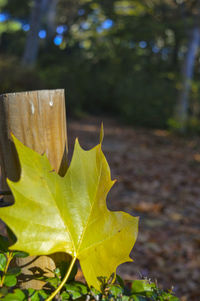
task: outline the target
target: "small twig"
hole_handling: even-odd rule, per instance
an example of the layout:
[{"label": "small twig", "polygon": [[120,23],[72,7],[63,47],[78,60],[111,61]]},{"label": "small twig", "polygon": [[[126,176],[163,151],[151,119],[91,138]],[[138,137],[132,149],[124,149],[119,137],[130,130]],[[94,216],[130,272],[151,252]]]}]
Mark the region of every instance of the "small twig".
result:
[{"label": "small twig", "polygon": [[13,252],[9,252],[9,254],[7,258],[7,261],[5,269],[3,273],[2,279],[1,280],[0,287],[2,287],[4,282],[7,271],[10,263],[13,257]]},{"label": "small twig", "polygon": [[51,301],[60,291],[68,279],[73,267],[76,260],[76,256],[75,258],[74,256],[70,264],[69,269],[68,269],[66,274],[62,281],[55,291],[50,295],[51,296],[47,298],[46,301]]}]

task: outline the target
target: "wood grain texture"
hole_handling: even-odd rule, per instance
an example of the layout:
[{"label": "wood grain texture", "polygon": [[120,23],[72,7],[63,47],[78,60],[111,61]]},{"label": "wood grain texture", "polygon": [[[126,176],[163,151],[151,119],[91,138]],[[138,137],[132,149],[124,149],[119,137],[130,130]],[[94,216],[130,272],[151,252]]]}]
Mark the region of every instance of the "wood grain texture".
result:
[{"label": "wood grain texture", "polygon": [[[67,169],[67,143],[66,120],[65,103],[64,90],[44,90],[37,91],[14,93],[5,94],[0,96],[0,163],[1,169],[0,190],[9,190],[6,181],[6,177],[14,181],[18,180],[20,176],[20,167],[15,148],[10,135],[12,133],[24,144],[41,154],[46,153],[49,160],[52,166],[60,175],[64,175]],[[42,269],[49,275],[48,269],[52,270],[55,268],[55,264],[51,257],[43,256],[39,258],[34,258],[30,257],[18,260],[18,265],[24,266],[23,271],[26,276],[27,283],[23,284],[23,288],[32,287],[38,289],[44,284],[31,279],[34,272]],[[12,202],[12,196],[4,196],[5,202]],[[63,256],[59,255],[60,260]]]}]

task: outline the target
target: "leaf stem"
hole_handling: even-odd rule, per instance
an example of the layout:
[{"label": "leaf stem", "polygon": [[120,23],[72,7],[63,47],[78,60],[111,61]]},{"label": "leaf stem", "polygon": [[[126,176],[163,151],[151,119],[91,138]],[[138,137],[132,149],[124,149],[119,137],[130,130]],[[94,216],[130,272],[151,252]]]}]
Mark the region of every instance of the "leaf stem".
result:
[{"label": "leaf stem", "polygon": [[7,261],[6,266],[3,272],[3,275],[1,280],[0,287],[2,287],[4,282],[7,271],[10,263],[13,257],[13,252],[9,252],[8,256],[7,257]]},{"label": "leaf stem", "polygon": [[46,301],[49,301],[53,299],[62,288],[68,279],[69,276],[71,272],[73,267],[76,260],[76,257],[73,257],[73,258],[68,269],[66,274],[62,281],[55,291],[50,295],[51,296],[47,298]]}]

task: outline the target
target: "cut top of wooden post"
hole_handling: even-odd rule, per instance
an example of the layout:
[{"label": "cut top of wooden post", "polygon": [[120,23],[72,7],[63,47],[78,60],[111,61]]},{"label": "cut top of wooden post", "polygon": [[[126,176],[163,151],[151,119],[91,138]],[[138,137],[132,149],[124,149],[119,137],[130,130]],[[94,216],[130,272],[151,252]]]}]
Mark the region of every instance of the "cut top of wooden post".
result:
[{"label": "cut top of wooden post", "polygon": [[[9,191],[6,181],[6,177],[14,181],[18,180],[20,176],[20,166],[14,145],[9,134],[13,133],[22,143],[41,154],[45,153],[50,161],[53,169],[61,175],[64,175],[67,169],[67,145],[66,122],[65,101],[64,90],[44,90],[36,91],[4,94],[0,96],[0,177],[0,191]],[[22,287],[26,288],[31,287],[36,289],[40,289],[44,283],[36,280],[31,280],[33,278],[32,267],[38,267],[46,272],[48,277],[54,275],[48,271],[53,271],[55,268],[54,260],[56,260],[55,256],[51,258],[43,256],[39,258],[28,257],[23,259],[17,259],[17,264],[24,267],[22,271],[26,278],[30,277],[30,281],[22,283]],[[5,196],[4,200],[9,203],[13,201],[11,196]],[[59,255],[61,261],[63,256]],[[0,220],[0,230],[2,224]]]},{"label": "cut top of wooden post", "polygon": [[54,170],[62,175],[66,172],[67,166],[67,145],[66,122],[65,101],[64,90],[47,90],[24,92],[4,94],[0,96],[0,163],[3,176],[15,180],[19,178],[19,169],[16,155],[14,155],[13,147],[10,136],[11,131],[22,143],[41,154],[46,153]]}]

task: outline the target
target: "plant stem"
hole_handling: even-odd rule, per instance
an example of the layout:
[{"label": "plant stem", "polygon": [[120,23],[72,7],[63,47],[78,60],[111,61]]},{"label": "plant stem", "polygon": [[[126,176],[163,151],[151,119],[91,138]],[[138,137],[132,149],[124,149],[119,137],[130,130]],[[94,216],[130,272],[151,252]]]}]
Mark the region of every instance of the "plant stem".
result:
[{"label": "plant stem", "polygon": [[7,257],[7,261],[6,266],[4,270],[0,285],[0,287],[2,287],[4,282],[7,271],[10,263],[13,257],[13,252],[9,252],[8,256]]},{"label": "plant stem", "polygon": [[47,298],[46,301],[49,301],[53,299],[62,288],[68,279],[69,276],[71,272],[73,267],[76,260],[76,257],[73,257],[73,258],[68,269],[66,274],[62,281],[55,291],[50,295],[51,296]]}]

